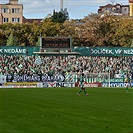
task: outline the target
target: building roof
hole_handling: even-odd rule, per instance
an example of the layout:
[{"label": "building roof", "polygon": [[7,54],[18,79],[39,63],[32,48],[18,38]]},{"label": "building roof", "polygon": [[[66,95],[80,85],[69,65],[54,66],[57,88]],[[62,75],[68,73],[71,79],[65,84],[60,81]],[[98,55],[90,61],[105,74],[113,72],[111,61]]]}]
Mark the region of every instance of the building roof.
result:
[{"label": "building roof", "polygon": [[39,18],[27,19],[23,16],[23,23],[33,23],[35,20],[37,23],[41,23],[43,19],[41,18]]},{"label": "building roof", "polygon": [[133,3],[133,0],[127,0],[130,2],[128,3]]},{"label": "building roof", "polygon": [[107,7],[111,7],[115,5],[109,4],[108,4],[104,6],[98,6],[101,8]]},{"label": "building roof", "polygon": [[104,6],[99,6],[100,8],[109,7],[115,7],[119,5],[121,7],[129,7],[129,5],[124,5],[117,3],[116,5],[108,4]]}]

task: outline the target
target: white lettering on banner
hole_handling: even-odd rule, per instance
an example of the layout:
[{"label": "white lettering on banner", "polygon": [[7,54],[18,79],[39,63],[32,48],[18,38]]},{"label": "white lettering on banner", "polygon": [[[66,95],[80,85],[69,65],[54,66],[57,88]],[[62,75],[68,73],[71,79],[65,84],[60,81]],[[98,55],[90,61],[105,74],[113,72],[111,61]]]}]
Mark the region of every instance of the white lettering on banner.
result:
[{"label": "white lettering on banner", "polygon": [[108,49],[91,49],[91,54],[114,54],[112,50]]},{"label": "white lettering on banner", "polygon": [[30,81],[40,81],[40,76],[38,75],[34,75],[30,76],[26,75],[18,75],[14,74],[14,78],[13,81],[16,82]]},{"label": "white lettering on banner", "polygon": [[90,83],[83,85],[86,87],[98,87],[98,84],[88,84]]},{"label": "white lettering on banner", "polygon": [[115,51],[116,54],[121,54],[122,50],[118,49],[116,50]]},{"label": "white lettering on banner", "polygon": [[129,54],[133,55],[133,49],[129,50],[124,50],[124,54]]},{"label": "white lettering on banner", "polygon": [[52,81],[50,82],[54,81],[52,82],[57,81],[64,81],[64,76],[62,75],[56,75],[52,76],[44,75],[42,77],[42,82]]},{"label": "white lettering on banner", "polygon": [[133,56],[133,49],[131,49],[131,53]]},{"label": "white lettering on banner", "polygon": [[3,53],[3,49],[0,49],[0,53]]},{"label": "white lettering on banner", "polygon": [[106,50],[104,48],[102,51],[103,54],[106,54]]},{"label": "white lettering on banner", "polygon": [[26,53],[26,49],[19,49],[15,48],[17,49],[4,49],[4,53],[18,53],[21,54],[19,53],[24,54]]},{"label": "white lettering on banner", "polygon": [[112,83],[111,82],[110,87],[126,87],[128,85],[126,84],[130,85],[127,83]]},{"label": "white lettering on banner", "polygon": [[108,87],[109,83],[102,83],[102,87]]},{"label": "white lettering on banner", "polygon": [[[38,81],[47,82],[52,82],[56,81],[59,82],[63,82],[65,78],[64,76],[60,74],[58,75],[48,76],[47,74],[45,75],[40,76],[36,74],[30,75],[24,74],[26,75],[20,75],[14,74],[13,82],[20,82],[29,81],[33,81],[40,82]],[[7,81],[10,81],[12,77],[11,75],[7,75]]]},{"label": "white lettering on banner", "polygon": [[[129,83],[116,82],[111,82],[110,85],[110,87],[126,87],[128,85],[126,84],[131,85]],[[102,87],[108,87],[109,85],[109,83],[102,83]]]},{"label": "white lettering on banner", "polygon": [[114,54],[111,49],[110,51],[109,49],[109,54]]},{"label": "white lettering on banner", "polygon": [[75,87],[75,83],[73,82],[68,82],[70,83],[64,82],[62,82],[60,83],[59,84],[64,87]]},{"label": "white lettering on banner", "polygon": [[37,85],[37,87],[41,88],[54,87],[75,87],[75,83],[73,82],[68,83],[66,82],[38,82]]},{"label": "white lettering on banner", "polygon": [[102,48],[104,49],[91,49],[91,54],[104,54],[102,55],[107,54],[108,55],[109,54],[113,55],[116,54],[120,54],[118,55],[122,54],[125,55],[123,54],[132,55],[133,55],[133,49],[123,49],[125,50],[119,49],[114,50],[112,49],[108,49]]}]

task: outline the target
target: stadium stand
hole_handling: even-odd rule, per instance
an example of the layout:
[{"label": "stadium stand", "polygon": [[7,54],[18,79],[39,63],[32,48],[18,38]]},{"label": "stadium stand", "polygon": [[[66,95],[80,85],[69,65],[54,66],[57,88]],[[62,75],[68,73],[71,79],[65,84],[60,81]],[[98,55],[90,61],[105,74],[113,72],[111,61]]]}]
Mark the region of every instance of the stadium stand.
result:
[{"label": "stadium stand", "polygon": [[1,65],[0,71],[0,75],[6,75],[7,77],[7,82],[12,81],[14,74],[19,75],[46,75],[53,76],[51,75],[61,74],[65,76],[67,81],[68,79],[73,79],[77,80],[77,77],[75,77],[75,73],[77,75],[83,73],[87,74],[90,73],[109,73],[110,71],[110,78],[112,81],[117,80],[123,80],[122,75],[128,73],[131,75],[132,72],[131,65],[132,67],[133,57],[105,57],[77,56],[79,57],[73,56],[36,56],[16,55],[11,56],[5,55],[1,55],[0,58],[0,67]]}]

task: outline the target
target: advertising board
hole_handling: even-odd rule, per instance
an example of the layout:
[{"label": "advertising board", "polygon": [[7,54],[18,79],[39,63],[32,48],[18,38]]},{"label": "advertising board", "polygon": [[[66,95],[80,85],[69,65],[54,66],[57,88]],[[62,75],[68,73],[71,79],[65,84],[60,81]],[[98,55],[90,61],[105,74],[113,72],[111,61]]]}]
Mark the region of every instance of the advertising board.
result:
[{"label": "advertising board", "polygon": [[37,82],[7,82],[3,84],[5,85],[3,86],[22,86],[20,87],[24,86],[28,86],[32,87],[30,86],[37,87]]},{"label": "advertising board", "polygon": [[[103,85],[99,82],[96,82],[90,83],[85,82],[84,87],[101,87]],[[75,87],[79,87],[79,82],[76,82],[75,85]]]},{"label": "advertising board", "polygon": [[73,82],[68,83],[66,82],[38,82],[37,85],[37,87],[41,88],[54,87],[75,87],[75,83]]},{"label": "advertising board", "polygon": [[[110,87],[126,87],[128,83],[129,87],[131,85],[129,83],[119,82],[110,82]],[[109,83],[105,82],[103,82],[102,85],[102,87],[108,87],[109,85]]]}]

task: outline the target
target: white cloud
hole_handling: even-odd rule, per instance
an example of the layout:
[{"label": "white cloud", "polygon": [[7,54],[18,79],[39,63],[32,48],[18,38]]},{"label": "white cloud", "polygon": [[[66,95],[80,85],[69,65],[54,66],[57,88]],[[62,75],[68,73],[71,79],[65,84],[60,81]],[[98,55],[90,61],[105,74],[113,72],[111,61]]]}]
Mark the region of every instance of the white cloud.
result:
[{"label": "white cloud", "polygon": [[[52,14],[53,10],[59,11],[60,9],[60,0],[28,0],[19,0],[19,3],[23,4],[24,10],[24,16],[27,18],[42,18],[46,16],[46,15],[50,13]],[[109,4],[107,3],[111,3],[111,0],[67,0],[63,0],[63,7],[68,9],[68,11],[71,19],[72,18],[82,18],[92,12],[95,13],[96,13],[99,7],[99,6]],[[127,4],[128,4],[128,0],[112,0],[114,3]],[[9,3],[9,0],[0,0],[0,3],[5,4],[5,3]]]}]

